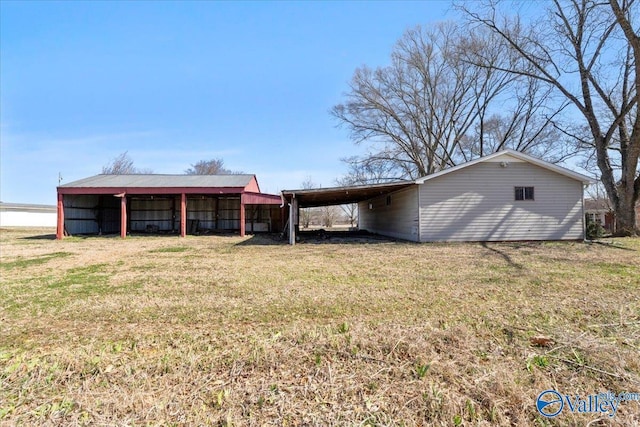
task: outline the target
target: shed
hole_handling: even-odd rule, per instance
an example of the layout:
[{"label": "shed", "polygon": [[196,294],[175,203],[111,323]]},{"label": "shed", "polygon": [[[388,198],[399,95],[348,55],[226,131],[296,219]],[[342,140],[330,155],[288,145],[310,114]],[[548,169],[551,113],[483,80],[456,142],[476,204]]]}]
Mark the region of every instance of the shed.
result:
[{"label": "shed", "polygon": [[284,219],[280,196],[261,193],[256,176],[247,174],[227,175],[161,175],[157,174],[111,175],[102,174],[58,186],[57,223],[57,238],[61,239],[66,234],[106,234],[119,233],[124,238],[128,232],[151,233],[178,233],[182,236],[199,232],[239,232],[242,237],[247,232],[277,232],[282,230]]},{"label": "shed", "polygon": [[[315,190],[283,190],[283,197],[290,203],[291,215],[296,221],[296,209],[318,205],[319,200],[326,204],[358,203],[359,229],[383,235],[418,242],[451,241],[579,240],[584,238],[585,229],[583,199],[584,186],[593,182],[589,177],[513,150],[504,150],[415,180],[368,186],[340,187]],[[291,226],[290,242],[295,243],[295,226]],[[369,190],[374,190],[378,194],[370,195]]]}]

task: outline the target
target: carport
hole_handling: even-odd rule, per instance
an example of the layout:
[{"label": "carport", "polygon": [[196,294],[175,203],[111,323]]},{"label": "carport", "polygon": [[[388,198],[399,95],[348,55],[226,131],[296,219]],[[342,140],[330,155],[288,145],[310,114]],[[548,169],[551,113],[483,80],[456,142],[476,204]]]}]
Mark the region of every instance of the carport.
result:
[{"label": "carport", "polygon": [[337,205],[353,203],[357,203],[377,197],[386,195],[409,187],[416,184],[412,181],[395,181],[387,183],[311,189],[283,190],[281,194],[284,201],[288,204],[289,210],[289,220],[288,227],[289,243],[294,246],[296,239],[296,233],[299,228],[299,209],[306,208]]},{"label": "carport", "polygon": [[65,234],[108,234],[119,233],[124,239],[128,232],[159,234],[178,234],[182,236],[203,232],[238,232],[242,237],[247,232],[278,232],[283,229],[284,219],[280,196],[261,193],[255,175],[98,175],[58,186],[57,221],[57,238],[62,239]]}]

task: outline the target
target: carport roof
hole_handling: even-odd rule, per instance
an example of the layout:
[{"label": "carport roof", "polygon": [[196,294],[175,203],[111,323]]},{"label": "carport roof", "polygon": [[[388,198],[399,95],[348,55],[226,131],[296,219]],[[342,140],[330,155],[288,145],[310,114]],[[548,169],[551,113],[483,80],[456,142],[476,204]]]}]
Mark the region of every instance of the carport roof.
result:
[{"label": "carport roof", "polygon": [[388,183],[351,186],[336,187],[313,189],[282,190],[282,194],[284,198],[290,201],[294,197],[297,199],[299,207],[310,207],[336,205],[360,202],[377,196],[386,194],[406,188],[416,184],[414,181],[397,181]]}]

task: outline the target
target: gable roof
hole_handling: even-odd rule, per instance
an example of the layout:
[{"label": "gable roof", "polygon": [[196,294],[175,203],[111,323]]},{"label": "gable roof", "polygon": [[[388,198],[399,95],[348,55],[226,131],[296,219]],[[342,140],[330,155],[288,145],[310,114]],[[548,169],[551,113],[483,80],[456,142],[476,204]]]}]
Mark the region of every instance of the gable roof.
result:
[{"label": "gable roof", "polygon": [[568,169],[542,160],[514,150],[506,149],[456,166],[414,180],[416,184],[422,184],[427,181],[456,171],[480,163],[496,159],[501,156],[512,157],[524,161],[565,176],[569,178],[577,180],[585,184],[591,184],[595,182],[593,179],[585,175],[572,171]]},{"label": "gable roof", "polygon": [[126,188],[130,187],[141,188],[193,188],[216,187],[246,187],[252,180],[256,176],[248,174],[228,175],[176,175],[154,174],[116,175],[111,175],[101,174],[68,183],[59,186],[59,188]]}]

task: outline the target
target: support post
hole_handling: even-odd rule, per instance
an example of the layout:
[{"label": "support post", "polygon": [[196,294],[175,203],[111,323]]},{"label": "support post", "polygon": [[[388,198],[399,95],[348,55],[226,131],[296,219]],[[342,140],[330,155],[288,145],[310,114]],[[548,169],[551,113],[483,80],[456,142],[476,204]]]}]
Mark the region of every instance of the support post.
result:
[{"label": "support post", "polygon": [[121,223],[120,234],[121,238],[126,238],[127,228],[127,199],[126,194],[123,193],[121,199],[121,217],[120,219]]},{"label": "support post", "polygon": [[240,198],[240,236],[243,237],[245,236],[245,219],[246,217],[245,212],[244,193],[241,193]]},{"label": "support post", "polygon": [[294,194],[289,205],[289,242],[291,245],[295,245],[296,239],[296,228],[298,208],[298,203],[296,198]]},{"label": "support post", "polygon": [[174,195],[172,198],[172,208],[171,229],[172,233],[175,232],[175,228],[176,212],[176,198]]},{"label": "support post", "polygon": [[57,222],[56,239],[61,240],[64,236],[64,197],[62,193],[58,193],[57,198]]},{"label": "support post", "polygon": [[180,236],[185,238],[186,234],[187,221],[187,217],[186,204],[187,206],[186,198],[186,194],[182,192],[181,197],[181,204],[180,225]]},{"label": "support post", "polygon": [[220,199],[217,197],[212,197],[212,199],[215,204],[215,222],[214,229],[217,230],[219,229],[219,203]]}]

